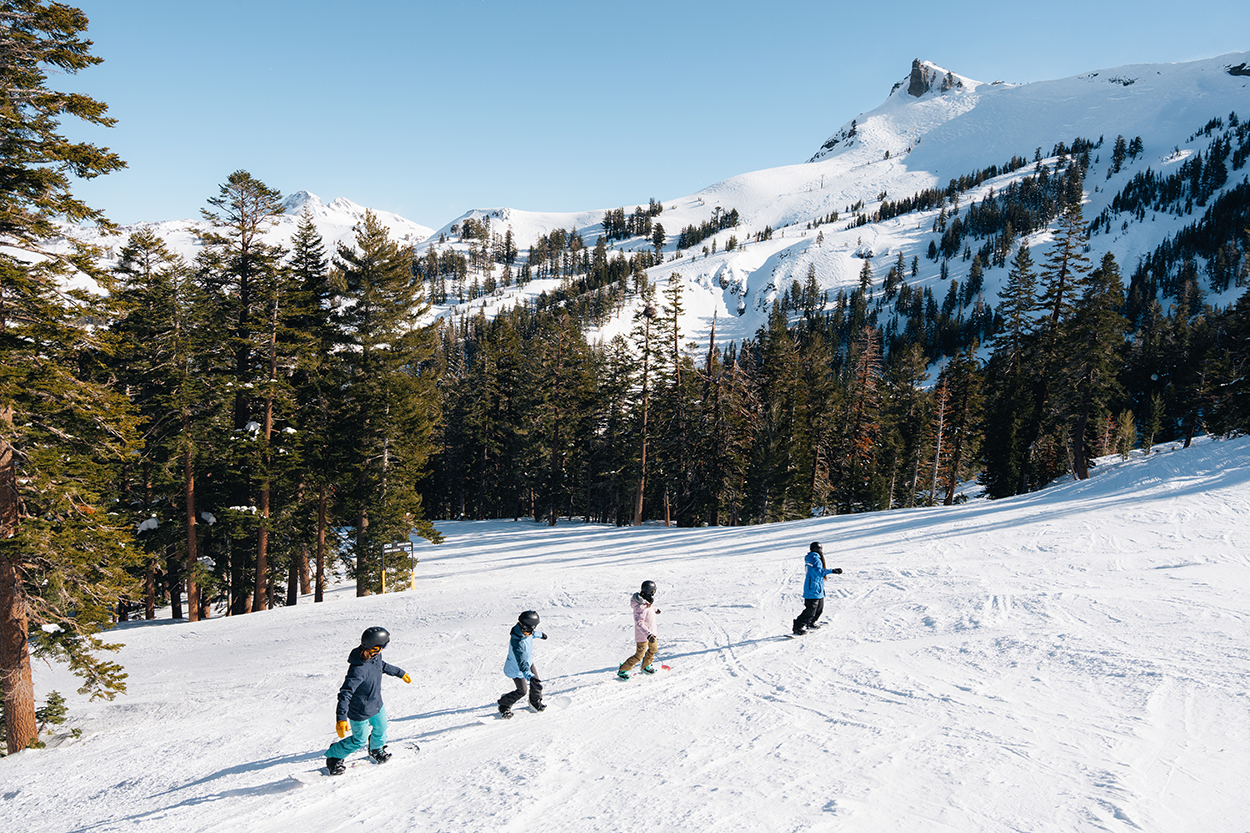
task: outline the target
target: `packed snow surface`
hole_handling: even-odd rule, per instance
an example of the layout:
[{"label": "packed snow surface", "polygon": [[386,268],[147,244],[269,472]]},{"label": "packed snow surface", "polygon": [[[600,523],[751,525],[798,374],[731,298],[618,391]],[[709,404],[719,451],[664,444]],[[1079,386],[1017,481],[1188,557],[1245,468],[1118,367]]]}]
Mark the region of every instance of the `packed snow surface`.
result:
[{"label": "packed snow surface", "polygon": [[[447,543],[419,548],[415,590],[360,599],[342,585],[323,603],[195,623],[160,620],[116,629],[130,692],[112,702],[84,702],[64,668],[36,667],[39,697],[54,688],[68,695],[71,719],[48,747],[0,759],[0,831],[62,831],[549,831],[1178,831],[1243,833],[1249,828],[1250,685],[1250,438],[1104,461],[1090,479],[1011,499],[740,528],[668,529],[503,521],[439,523]],[[413,683],[384,679],[394,758],[380,767],[364,760],[340,778],[313,777],[333,736],[335,695],[361,630],[377,623],[393,633],[384,658],[411,673]],[[482,723],[511,684],[502,674],[509,627],[527,607],[537,610],[551,639],[535,642],[535,660],[549,698],[569,697],[568,707]],[[646,578],[658,583],[661,673],[618,682],[615,667],[634,650],[628,598]],[[844,573],[830,577],[824,629],[796,640],[785,636],[801,605],[802,559],[812,539]]]}]

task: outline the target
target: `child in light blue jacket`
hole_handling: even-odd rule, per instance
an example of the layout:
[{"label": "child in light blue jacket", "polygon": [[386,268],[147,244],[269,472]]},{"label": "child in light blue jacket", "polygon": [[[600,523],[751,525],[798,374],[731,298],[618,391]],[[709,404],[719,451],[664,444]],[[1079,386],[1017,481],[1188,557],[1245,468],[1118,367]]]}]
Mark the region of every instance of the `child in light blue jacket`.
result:
[{"label": "child in light blue jacket", "polygon": [[547,639],[547,634],[536,630],[540,620],[536,611],[528,610],[519,615],[517,624],[510,631],[509,648],[503,672],[515,683],[515,690],[506,693],[499,698],[498,707],[501,717],[512,718],[511,708],[515,703],[528,695],[530,704],[534,711],[540,712],[546,708],[542,701],[542,683],[532,662],[532,642],[534,638]]}]

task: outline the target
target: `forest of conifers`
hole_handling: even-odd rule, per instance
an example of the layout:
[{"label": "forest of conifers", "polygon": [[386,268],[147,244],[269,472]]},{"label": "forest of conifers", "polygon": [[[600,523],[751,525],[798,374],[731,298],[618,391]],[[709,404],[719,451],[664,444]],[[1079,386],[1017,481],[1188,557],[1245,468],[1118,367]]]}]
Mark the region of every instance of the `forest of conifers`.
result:
[{"label": "forest of conifers", "polygon": [[[94,63],[80,10],[37,0],[5,3],[0,44],[0,423],[0,670],[7,749],[15,752],[36,737],[30,653],[62,657],[94,696],[124,689],[123,669],[94,655],[112,621],[169,605],[175,618],[242,614],[324,594],[328,575],[344,572],[362,595],[408,587],[419,550],[412,537],[438,542],[437,518],[517,518],[555,525],[564,517],[614,524],[734,525],[955,502],[973,477],[993,499],[1038,489],[1062,475],[1084,478],[1098,456],[1250,429],[1250,293],[1223,310],[1206,305],[1203,294],[1250,286],[1250,185],[1228,183],[1247,163],[1250,133],[1235,113],[1213,119],[1198,132],[1212,141],[1166,176],[1141,171],[1097,218],[1081,215],[1095,142],[1078,139],[1028,163],[1022,156],[867,212],[862,202],[808,223],[858,226],[911,212],[938,209],[927,257],[940,266],[939,281],[917,281],[919,257],[899,257],[879,281],[865,256],[858,286],[828,298],[813,273],[778,292],[766,325],[743,342],[693,344],[681,328],[684,283],[664,271],[663,205],[607,212],[599,229],[552,230],[521,252],[513,238],[472,217],[420,253],[402,246],[368,213],[350,241],[329,251],[307,213],[288,249],[265,241],[282,196],[246,171],[234,172],[207,201],[196,258],[188,263],[148,228],[134,232],[108,265],[89,247],[57,248],[66,224],[108,221],[71,194],[72,179],[106,174],[125,165],[113,152],[57,133],[64,115],[108,127],[104,103],[48,89],[49,72],[75,72]],[[1127,282],[1113,256],[1090,262],[1090,238],[1161,214],[1195,218],[1134,265]],[[539,278],[558,287],[495,314],[430,316],[428,304],[470,300]],[[709,221],[679,230],[676,245],[715,252],[717,231],[734,229],[724,246],[769,239],[774,229],[740,228],[738,210],[716,210]],[[595,333],[615,315],[631,316],[631,334],[603,342]],[[1007,188],[971,199],[972,188],[1033,164]],[[1116,170],[1142,146],[1118,137],[1109,155]],[[1000,291],[987,298],[983,276],[991,268],[1005,272]],[[1034,253],[1025,236],[1049,228],[1054,234]],[[629,256],[606,245],[619,239],[640,241]]]}]

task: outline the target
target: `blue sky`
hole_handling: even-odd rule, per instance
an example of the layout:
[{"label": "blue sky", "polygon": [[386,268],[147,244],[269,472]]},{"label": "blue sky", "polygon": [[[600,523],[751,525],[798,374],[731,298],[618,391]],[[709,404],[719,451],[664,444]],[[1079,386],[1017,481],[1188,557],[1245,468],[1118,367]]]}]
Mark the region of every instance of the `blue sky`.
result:
[{"label": "blue sky", "polygon": [[187,4],[168,0],[77,0],[91,22],[88,34],[105,63],[52,84],[103,99],[119,124],[107,130],[64,124],[67,134],[113,148],[128,162],[129,169],[75,186],[75,193],[119,223],[195,217],[232,170],[244,169],[284,194],[307,189],[327,201],[340,196],[438,228],[469,209],[508,206],[535,211],[570,211],[631,206],[681,196],[734,174],[805,161],[845,122],[881,103],[918,57],[980,81],[1034,82],[1132,63],[1185,61],[1250,49],[1250,2],[1210,0],[1200,6],[1159,2],[923,3],[747,2],[691,0],[619,3],[481,0],[399,2],[395,0],[221,0]]}]

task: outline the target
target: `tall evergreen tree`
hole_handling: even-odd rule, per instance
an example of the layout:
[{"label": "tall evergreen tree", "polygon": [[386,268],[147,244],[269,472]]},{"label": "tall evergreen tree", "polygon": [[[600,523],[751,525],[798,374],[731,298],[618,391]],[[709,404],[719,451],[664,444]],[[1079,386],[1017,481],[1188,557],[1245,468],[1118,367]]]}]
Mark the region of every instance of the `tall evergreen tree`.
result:
[{"label": "tall evergreen tree", "polygon": [[641,278],[640,305],[634,317],[633,340],[640,355],[641,369],[640,407],[636,409],[639,421],[639,444],[637,484],[634,503],[633,526],[640,526],[643,520],[647,483],[650,403],[653,367],[658,360],[659,351],[654,342],[652,330],[658,313],[654,305],[654,287],[642,272]]},{"label": "tall evergreen tree", "polygon": [[[294,413],[298,414],[298,487],[305,521],[297,526],[313,532],[300,538],[300,555],[295,564],[298,575],[288,575],[288,605],[296,602],[293,587],[297,578],[303,593],[313,592],[315,602],[324,601],[326,560],[331,516],[331,492],[342,451],[337,439],[340,408],[339,388],[343,380],[342,363],[337,356],[344,339],[331,318],[342,291],[329,270],[324,241],[314,225],[311,211],[306,208],[300,217],[287,265],[291,286],[287,317],[295,369],[292,392]],[[307,550],[313,552],[313,568],[308,563]]]},{"label": "tall evergreen tree", "polygon": [[1070,427],[1061,416],[1062,405],[1057,388],[1064,356],[1063,335],[1073,311],[1084,276],[1089,272],[1089,261],[1084,252],[1088,240],[1080,204],[1079,167],[1073,166],[1068,179],[1068,202],[1039,278],[1042,291],[1039,297],[1040,318],[1035,324],[1033,349],[1029,362],[1032,403],[1025,435],[1028,452],[1024,462],[1023,489],[1039,488],[1067,469],[1067,459]]},{"label": "tall evergreen tree", "polygon": [[257,395],[257,390],[268,390],[269,346],[273,304],[282,275],[283,248],[266,243],[263,237],[281,211],[281,194],[242,169],[231,174],[201,214],[211,227],[202,236],[203,249],[197,258],[196,271],[209,305],[214,349],[209,370],[222,396],[223,409],[216,416],[216,436],[212,448],[214,493],[208,499],[216,506],[214,537],[220,544],[218,563],[224,567],[229,594],[228,613],[235,615],[251,612],[258,601],[256,589],[267,585],[267,565],[259,557],[267,524],[258,520],[258,507],[265,478],[263,456],[268,445],[262,433],[266,399]]},{"label": "tall evergreen tree", "polygon": [[0,4],[0,481],[0,687],[3,691],[7,751],[17,753],[37,737],[30,652],[63,656],[84,681],[83,692],[106,697],[125,688],[121,667],[93,655],[103,645],[97,634],[109,626],[111,601],[132,584],[126,571],[137,551],[111,511],[110,493],[120,467],[138,444],[134,420],[124,399],[109,388],[101,357],[109,345],[104,333],[91,322],[109,318],[94,295],[64,289],[64,279],[77,270],[109,283],[97,269],[90,251],[78,247],[70,256],[54,252],[46,242],[56,235],[55,220],[102,222],[102,216],[71,194],[71,177],[90,178],[124,167],[117,155],[86,142],[72,142],[59,132],[61,118],[69,115],[100,126],[112,126],[105,104],[83,94],[59,92],[48,87],[49,74],[76,72],[100,62],[83,36],[88,21],[79,9],[42,0],[7,0]]},{"label": "tall evergreen tree", "polygon": [[1089,462],[1096,454],[1087,440],[1087,434],[1098,417],[1106,417],[1112,398],[1121,392],[1120,375],[1128,321],[1123,315],[1124,293],[1118,265],[1112,253],[1106,253],[1099,266],[1082,281],[1081,294],[1066,335],[1064,378],[1067,411],[1072,422],[1071,432],[1073,465],[1077,479],[1089,479]]},{"label": "tall evergreen tree", "polygon": [[412,531],[434,542],[441,538],[425,516],[417,486],[432,450],[431,431],[437,416],[434,384],[432,327],[419,323],[427,310],[420,282],[412,278],[408,253],[390,239],[388,230],[368,211],[356,228],[355,245],[339,244],[334,262],[343,279],[346,302],[339,311],[338,322],[346,337],[346,378],[344,386],[344,426],[339,441],[347,450],[347,468],[353,481],[344,489],[345,519],[354,530],[347,549],[359,596],[386,589],[387,577],[405,587],[404,575],[411,567],[406,555],[391,548],[398,542],[407,542]]},{"label": "tall evergreen tree", "polygon": [[[198,424],[207,394],[193,361],[203,352],[196,340],[203,331],[202,312],[206,308],[184,260],[170,251],[163,240],[148,228],[132,233],[120,254],[113,296],[117,309],[113,329],[119,340],[114,362],[118,388],[125,391],[142,416],[144,450],[136,465],[131,467],[122,497],[143,516],[141,541],[151,556],[153,570],[159,553],[164,553],[173,618],[181,617],[181,587],[186,583],[189,620],[198,620],[200,575],[194,485]],[[147,601],[150,619],[154,600],[149,593]]]},{"label": "tall evergreen tree", "polygon": [[949,448],[949,461],[944,476],[944,505],[953,505],[958,483],[968,475],[967,470],[979,457],[982,398],[982,383],[980,370],[975,356],[976,342],[952,358],[943,371],[941,381],[949,392],[949,417],[946,422],[947,433],[944,444]]},{"label": "tall evergreen tree", "polygon": [[1031,378],[1026,372],[1026,360],[1032,344],[1030,334],[1036,307],[1036,277],[1029,247],[1022,242],[1012,261],[1007,282],[1000,292],[999,314],[1003,317],[1003,326],[995,335],[992,342],[994,350],[987,369],[985,419],[983,428],[985,464],[980,480],[991,497],[1003,497],[1016,494],[1026,489],[1025,483],[1028,442],[1026,436],[1033,406]]}]

